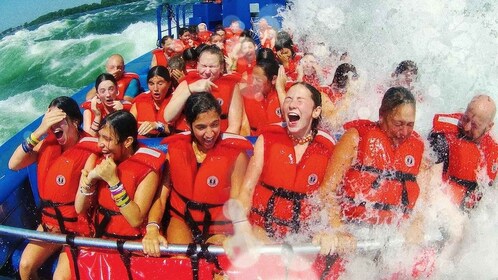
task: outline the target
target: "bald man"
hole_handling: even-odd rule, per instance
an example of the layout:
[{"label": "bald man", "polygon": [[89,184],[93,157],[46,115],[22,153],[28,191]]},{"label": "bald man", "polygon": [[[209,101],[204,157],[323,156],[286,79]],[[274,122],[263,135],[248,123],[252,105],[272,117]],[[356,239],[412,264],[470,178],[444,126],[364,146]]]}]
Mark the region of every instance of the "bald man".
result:
[{"label": "bald man", "polygon": [[443,163],[442,179],[448,183],[447,193],[449,193],[452,201],[462,209],[467,211],[475,206],[482,196],[480,188],[492,185],[496,177],[498,169],[498,145],[490,135],[496,113],[496,104],[488,95],[476,95],[469,103],[464,113],[444,114],[437,114],[433,120],[433,130],[429,136],[429,140],[434,151],[437,156],[436,164]]},{"label": "bald man", "polygon": [[[118,84],[118,94],[116,97],[117,100],[126,100],[132,102],[135,96],[137,96],[140,92],[140,86],[139,77],[137,74],[129,72],[125,72],[125,65],[124,60],[122,56],[118,54],[113,54],[107,59],[105,67],[106,72],[113,75],[116,80]],[[96,94],[95,88],[93,88],[86,94],[86,100],[92,99]]]}]

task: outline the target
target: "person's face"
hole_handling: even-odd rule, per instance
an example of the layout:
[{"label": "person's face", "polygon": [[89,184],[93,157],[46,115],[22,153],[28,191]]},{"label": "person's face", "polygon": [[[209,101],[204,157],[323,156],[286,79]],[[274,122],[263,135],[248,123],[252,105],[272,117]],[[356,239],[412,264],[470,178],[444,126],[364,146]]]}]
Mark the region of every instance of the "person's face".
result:
[{"label": "person's face", "polygon": [[216,34],[220,36],[222,41],[224,41],[225,37],[225,31],[221,29],[218,29],[216,32]]},{"label": "person's face", "polygon": [[311,55],[305,55],[300,61],[302,65],[304,74],[308,76],[314,74],[315,72],[315,67],[317,64],[315,57]]},{"label": "person's face", "polygon": [[241,47],[241,51],[243,56],[247,58],[248,60],[252,60],[255,59],[256,55],[256,51],[255,53],[256,48],[254,44],[251,42],[244,42]]},{"label": "person's face", "polygon": [[120,162],[124,157],[126,149],[125,143],[118,143],[118,137],[115,132],[113,128],[108,124],[106,124],[99,130],[98,143],[100,149],[105,158],[111,157],[115,162]]},{"label": "person's face", "polygon": [[476,142],[479,142],[484,135],[492,129],[493,123],[489,121],[486,117],[479,115],[474,108],[467,108],[467,109],[460,119],[458,125],[461,134],[468,140]]},{"label": "person's face", "polygon": [[309,133],[313,119],[319,118],[321,111],[321,106],[316,107],[311,97],[311,93],[305,86],[297,84],[299,85],[292,86],[287,93],[282,107],[284,120],[286,121],[289,133],[297,137],[304,137]]},{"label": "person's face", "polygon": [[117,93],[117,89],[115,85],[112,81],[108,80],[103,80],[98,86],[97,91],[97,95],[101,102],[108,107],[112,107],[116,98]]},{"label": "person's face", "polygon": [[267,95],[267,94],[272,88],[272,81],[269,81],[264,71],[260,66],[256,66],[253,70],[252,89],[254,94],[260,94]]},{"label": "person's face", "polygon": [[148,82],[148,87],[151,93],[154,100],[159,102],[163,101],[167,93],[170,86],[170,82],[166,81],[163,77],[159,76],[155,76],[151,78],[150,78]]},{"label": "person's face", "polygon": [[197,69],[199,73],[200,76],[204,79],[209,79],[212,81],[216,80],[221,74],[221,70],[222,72],[220,61],[218,55],[206,52],[203,52],[199,58],[199,61],[197,65]]},{"label": "person's face", "polygon": [[[67,144],[69,139],[77,138],[78,136],[77,123],[71,123],[71,122],[67,116],[66,118],[65,118],[59,122],[51,126],[50,129],[54,134],[57,140],[59,145],[63,146],[63,145]],[[50,108],[49,107],[49,111],[56,110],[61,110],[55,106]]]},{"label": "person's face", "polygon": [[221,36],[217,34],[215,35],[211,38],[211,45],[215,45],[222,50],[224,49],[223,36]]},{"label": "person's face", "polygon": [[123,60],[117,57],[111,57],[108,61],[106,65],[106,72],[112,74],[115,78],[117,80],[121,79],[124,73],[124,68],[125,68]]},{"label": "person's face", "polygon": [[417,74],[415,70],[413,69],[406,69],[401,73],[397,75],[397,80],[400,86],[407,87],[405,88],[410,88],[412,84],[416,79],[417,78]]},{"label": "person's face", "polygon": [[206,151],[214,147],[220,133],[220,116],[215,110],[211,110],[206,112],[199,114],[196,119],[191,125],[191,130],[194,136],[194,139],[202,150]]},{"label": "person's face", "polygon": [[408,139],[413,131],[416,113],[413,104],[401,104],[394,108],[391,112],[386,114],[386,116],[382,117],[380,121],[382,130],[385,132],[395,146],[398,146]]},{"label": "person's face", "polygon": [[181,35],[180,39],[185,42],[187,42],[191,39],[191,35],[190,32],[186,31],[183,35]]},{"label": "person's face", "polygon": [[164,43],[163,45],[163,49],[166,50],[170,50],[171,48],[172,42],[173,44],[173,39],[169,38],[167,38]]}]

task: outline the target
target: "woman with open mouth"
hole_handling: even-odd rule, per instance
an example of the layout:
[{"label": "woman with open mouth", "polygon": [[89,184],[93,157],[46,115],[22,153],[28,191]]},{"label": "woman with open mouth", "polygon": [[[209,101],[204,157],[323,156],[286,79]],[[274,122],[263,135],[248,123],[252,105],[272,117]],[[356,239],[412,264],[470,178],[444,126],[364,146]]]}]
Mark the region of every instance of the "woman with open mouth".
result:
[{"label": "woman with open mouth", "polygon": [[[236,235],[247,236],[242,240],[250,240],[254,237],[266,243],[279,242],[284,242],[287,237],[299,235],[310,241],[314,237],[315,241],[322,245],[322,254],[329,254],[333,247],[338,248],[342,241],[350,239],[348,235],[337,231],[333,234],[314,232],[308,226],[311,213],[324,207],[313,202],[309,199],[321,190],[321,184],[336,141],[329,135],[317,129],[320,120],[321,110],[321,95],[319,91],[307,83],[295,83],[288,91],[282,106],[282,113],[285,123],[273,124],[263,129],[255,144],[254,154],[250,161],[238,199],[240,207],[233,207],[232,211],[235,231]],[[317,277],[328,272],[316,270]],[[317,261],[323,262],[325,258],[318,258]],[[238,206],[234,202],[231,206]]]},{"label": "woman with open mouth", "polygon": [[83,113],[83,130],[91,136],[97,136],[101,121],[103,119],[109,114],[116,111],[121,110],[129,111],[132,105],[129,101],[116,99],[118,92],[118,87],[116,79],[112,74],[106,73],[102,73],[97,78],[95,83],[96,95],[90,100],[83,103],[81,107],[85,109]]},{"label": "woman with open mouth", "polygon": [[[96,139],[83,136],[87,135],[80,128],[83,118],[76,101],[68,97],[62,96],[52,100],[38,128],[16,149],[9,162],[9,169],[18,170],[38,162],[37,173],[38,190],[41,200],[41,222],[37,230],[42,231],[67,234],[72,233],[77,235],[90,236],[90,225],[87,213],[83,211],[79,216],[74,207],[74,198],[78,190],[80,173],[87,158],[94,152],[98,150]],[[21,279],[37,279],[37,271],[46,260],[53,254],[61,250],[62,245],[31,241],[23,252],[20,263],[20,273]],[[69,262],[66,254],[63,250],[59,256],[59,261],[53,278],[70,278]]]},{"label": "woman with open mouth", "polygon": [[[251,143],[242,136],[221,132],[220,123],[221,109],[216,99],[210,93],[196,93],[187,99],[184,112],[190,127],[191,131],[169,137],[164,140],[168,145],[168,153],[167,158],[169,165],[163,176],[163,186],[160,197],[156,200],[149,214],[147,232],[142,242],[144,246],[144,252],[151,256],[159,256],[159,245],[173,244],[206,243],[221,244],[226,235],[232,234],[232,224],[223,211],[223,205],[228,199],[236,196],[241,185],[248,161],[247,151],[252,149]],[[165,210],[172,216],[169,224],[162,224],[165,208],[169,196],[171,207]]]},{"label": "woman with open mouth", "polygon": [[166,106],[171,98],[171,92],[170,88],[172,79],[167,68],[163,66],[154,66],[148,71],[147,79],[149,91],[141,94],[136,97],[130,111],[134,115],[138,122],[138,135],[148,137],[163,137],[171,133],[164,118],[164,110]]}]

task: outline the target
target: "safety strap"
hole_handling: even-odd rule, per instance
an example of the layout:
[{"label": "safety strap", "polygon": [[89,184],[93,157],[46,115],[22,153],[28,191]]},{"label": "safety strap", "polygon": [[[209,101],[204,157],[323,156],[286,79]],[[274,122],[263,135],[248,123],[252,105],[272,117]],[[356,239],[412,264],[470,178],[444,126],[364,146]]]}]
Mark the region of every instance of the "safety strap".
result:
[{"label": "safety strap", "polygon": [[[223,204],[217,204],[203,203],[192,201],[182,195],[173,188],[173,190],[182,200],[185,204],[185,209],[184,213],[180,213],[178,210],[173,207],[171,209],[173,212],[183,218],[191,230],[193,237],[195,243],[200,244],[204,243],[208,239],[209,235],[209,229],[211,225],[217,225],[230,224],[230,221],[213,221],[211,216],[210,209],[223,206]],[[204,216],[203,221],[199,222],[195,221],[192,215],[191,210],[203,211]],[[202,231],[200,230],[199,225],[202,225]]]},{"label": "safety strap", "polygon": [[[267,202],[267,206],[265,211],[261,211],[255,208],[252,208],[252,211],[264,218],[264,222],[265,228],[268,233],[270,237],[274,237],[276,229],[271,225],[274,223],[281,226],[285,226],[290,227],[293,233],[297,233],[300,228],[301,201],[308,196],[306,193],[301,193],[288,190],[281,187],[275,187],[262,182],[259,184],[272,192],[272,194]],[[289,200],[293,202],[292,214],[292,218],[290,221],[277,218],[274,214],[275,210],[275,201],[277,197],[283,198]]]},{"label": "safety strap", "polygon": [[96,238],[107,237],[117,239],[132,240],[136,240],[142,238],[142,235],[131,236],[125,235],[119,235],[110,233],[106,231],[106,229],[108,225],[111,220],[112,216],[121,215],[123,215],[119,212],[117,212],[103,207],[99,205],[97,209],[97,211],[103,215],[103,219],[99,223],[99,214],[95,215],[95,223],[96,227],[95,232],[95,236]]},{"label": "safety strap", "polygon": [[188,245],[186,255],[190,258],[191,262],[192,271],[193,275],[193,280],[198,280],[199,278],[199,260],[198,256],[196,252],[197,246],[195,243],[192,243]]},{"label": "safety strap", "polygon": [[325,257],[325,267],[323,271],[322,272],[320,279],[322,280],[326,279],[330,272],[332,267],[338,259],[339,257],[340,256],[336,253],[332,254],[330,254],[326,256]]},{"label": "safety strap", "polygon": [[450,176],[450,180],[460,185],[466,189],[465,195],[460,204],[460,208],[464,211],[467,207],[465,205],[466,200],[474,193],[476,192],[478,185],[479,184],[475,181],[466,180],[458,178],[454,176]]},{"label": "safety strap", "polygon": [[129,280],[132,280],[133,278],[131,271],[131,252],[124,250],[124,244],[126,241],[127,240],[118,239],[117,241],[116,239],[117,249],[120,254],[121,259],[126,269],[128,277]]},{"label": "safety strap", "polygon": [[[42,215],[56,219],[60,229],[61,233],[65,234],[69,233],[66,229],[64,222],[76,222],[78,221],[77,217],[64,217],[59,207],[66,206],[70,206],[74,205],[74,202],[62,203],[57,203],[49,200],[45,200],[41,199],[41,204],[40,206]],[[45,211],[46,208],[50,208],[54,210],[55,214],[56,215],[46,212],[48,211]]]}]

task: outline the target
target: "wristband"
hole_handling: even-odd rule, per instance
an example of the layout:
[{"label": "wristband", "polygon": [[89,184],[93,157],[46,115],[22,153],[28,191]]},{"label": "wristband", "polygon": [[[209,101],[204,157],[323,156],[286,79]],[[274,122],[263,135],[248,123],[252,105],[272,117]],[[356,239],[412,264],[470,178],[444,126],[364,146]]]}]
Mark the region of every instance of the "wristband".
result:
[{"label": "wristband", "polygon": [[156,222],[149,222],[146,226],[152,225],[156,227],[157,227],[158,230],[160,230],[160,225]]}]

